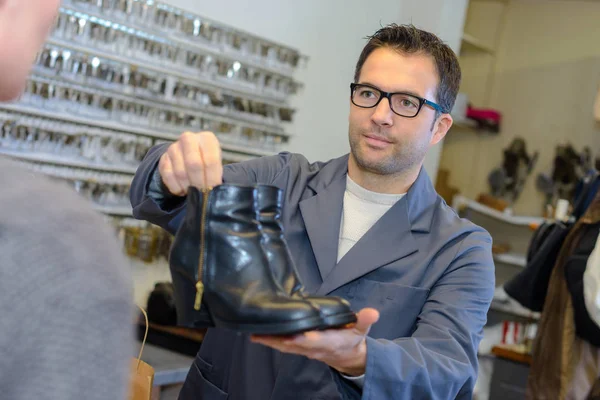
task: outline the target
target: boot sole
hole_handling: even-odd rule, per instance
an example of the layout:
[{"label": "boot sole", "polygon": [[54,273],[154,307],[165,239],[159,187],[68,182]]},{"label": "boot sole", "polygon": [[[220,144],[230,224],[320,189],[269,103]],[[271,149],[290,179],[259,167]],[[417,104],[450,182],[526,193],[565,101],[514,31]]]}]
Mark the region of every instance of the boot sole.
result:
[{"label": "boot sole", "polygon": [[312,317],[308,318],[282,322],[263,324],[246,324],[234,322],[228,322],[216,319],[215,320],[215,326],[218,328],[223,328],[245,333],[261,335],[290,335],[319,329],[322,325],[323,321],[321,317]]},{"label": "boot sole", "polygon": [[[355,313],[346,313],[327,316],[318,319],[318,325],[312,326],[315,322],[312,317],[311,319],[310,328],[303,328],[296,333],[298,333],[315,329],[322,330],[341,328],[349,324],[355,323],[357,321]],[[258,329],[262,334],[277,334],[273,332],[282,330],[280,326],[284,326],[283,331],[287,332],[288,327],[285,327],[286,324],[290,324],[291,322],[276,324],[265,325],[247,324],[249,325],[226,322],[221,322],[216,325],[226,329],[232,329],[244,332],[260,334],[259,332],[253,332]],[[193,317],[195,328],[208,328],[215,327],[215,323],[204,308],[202,310],[194,313]],[[296,331],[292,326],[292,331]],[[267,330],[263,331],[265,327]]]},{"label": "boot sole", "polygon": [[323,323],[320,329],[322,330],[340,328],[348,324],[354,323],[357,321],[356,314],[352,312],[336,314],[333,315],[322,317]]},{"label": "boot sole", "polygon": [[[313,318],[308,319],[308,323],[293,321],[282,323],[265,325],[263,324],[242,324],[220,321],[217,325],[224,328],[238,330],[240,331],[254,333],[253,331],[257,329],[261,331],[266,328],[265,334],[272,333],[279,330],[287,331],[289,329],[295,330],[294,326],[287,327],[286,325],[296,323],[300,325],[306,324],[307,328],[302,327],[298,332],[312,330],[316,329],[323,330],[341,328],[349,324],[357,322],[356,314],[352,312],[348,312],[322,317],[317,319]],[[193,321],[193,327],[198,328],[210,328],[216,326],[207,309],[204,304],[199,312],[195,310],[187,317]]]}]

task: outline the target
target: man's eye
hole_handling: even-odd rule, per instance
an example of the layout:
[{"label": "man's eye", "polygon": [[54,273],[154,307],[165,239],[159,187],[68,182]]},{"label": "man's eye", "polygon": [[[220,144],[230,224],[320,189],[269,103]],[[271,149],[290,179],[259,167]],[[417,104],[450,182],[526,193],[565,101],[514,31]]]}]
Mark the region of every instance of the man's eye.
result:
[{"label": "man's eye", "polygon": [[395,103],[400,107],[406,109],[413,109],[418,107],[417,103],[412,99],[407,97],[396,98]]},{"label": "man's eye", "polygon": [[368,90],[364,90],[360,92],[360,96],[366,98],[371,98],[375,97],[375,93],[371,91]]}]

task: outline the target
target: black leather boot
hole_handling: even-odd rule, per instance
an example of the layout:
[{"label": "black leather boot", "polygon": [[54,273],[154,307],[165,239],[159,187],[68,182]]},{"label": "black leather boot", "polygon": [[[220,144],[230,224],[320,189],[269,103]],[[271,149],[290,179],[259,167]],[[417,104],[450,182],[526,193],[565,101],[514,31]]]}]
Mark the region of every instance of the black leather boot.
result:
[{"label": "black leather boot", "polygon": [[256,218],[255,204],[256,188],[249,186],[222,184],[211,190],[200,191],[193,187],[189,189],[185,218],[177,233],[171,250],[169,263],[173,280],[179,322],[188,325],[193,322],[197,326],[213,326],[256,334],[290,334],[317,329],[321,326],[321,318],[318,310],[306,301],[289,297],[274,280],[268,261],[261,247],[261,230]]},{"label": "black leather boot", "polygon": [[268,259],[274,278],[292,298],[306,299],[319,309],[323,320],[323,329],[336,327],[351,323],[356,322],[356,314],[351,310],[349,302],[339,297],[319,297],[309,295],[302,284],[284,236],[281,220],[283,197],[282,191],[278,187],[267,185],[257,185],[257,216],[262,232],[262,241],[263,249]]}]

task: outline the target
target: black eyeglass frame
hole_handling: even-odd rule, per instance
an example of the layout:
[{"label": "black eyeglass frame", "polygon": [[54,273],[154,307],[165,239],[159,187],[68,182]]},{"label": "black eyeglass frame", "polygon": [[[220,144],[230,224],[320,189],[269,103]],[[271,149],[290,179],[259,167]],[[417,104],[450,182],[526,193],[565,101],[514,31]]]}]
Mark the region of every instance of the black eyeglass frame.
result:
[{"label": "black eyeglass frame", "polygon": [[[407,118],[413,118],[417,116],[424,105],[427,105],[436,111],[442,113],[446,113],[442,107],[436,103],[421,97],[415,95],[410,93],[398,92],[386,92],[372,85],[366,84],[350,83],[351,93],[350,98],[352,103],[356,106],[360,108],[372,108],[376,107],[380,103],[383,98],[387,98],[391,109],[394,113],[400,116]],[[400,114],[393,109],[391,97],[396,94],[400,94],[410,96],[419,100],[419,107],[416,113],[412,116],[408,116]],[[363,106],[359,105],[354,102],[353,95],[357,87],[367,87],[376,91],[380,93],[379,99],[377,101],[373,106]]]}]

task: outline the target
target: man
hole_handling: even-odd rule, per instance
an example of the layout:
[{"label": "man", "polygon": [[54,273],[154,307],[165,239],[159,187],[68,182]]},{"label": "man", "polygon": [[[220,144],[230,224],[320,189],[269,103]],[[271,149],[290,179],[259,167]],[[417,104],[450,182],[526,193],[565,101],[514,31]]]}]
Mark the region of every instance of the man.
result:
[{"label": "man", "polygon": [[[87,201],[79,197],[73,190],[27,171],[2,158],[0,165],[0,301],[3,307],[0,329],[0,397],[13,400],[47,399],[52,400],[98,399],[127,399],[130,360],[134,353],[132,287],[131,276],[113,231]],[[45,39],[54,20],[59,4],[59,0],[0,0],[0,102],[15,99],[23,89],[33,60]]]},{"label": "man", "polygon": [[411,26],[390,25],[378,31],[370,39],[359,58],[351,91],[349,125],[350,154],[330,161],[310,163],[301,155],[286,153],[222,167],[219,143],[211,132],[185,133],[175,143],[158,146],[149,152],[137,173],[130,192],[135,214],[175,233],[183,217],[187,187],[205,188],[225,183],[270,184],[284,190],[283,222],[287,240],[304,285],[311,294],[344,296],[359,311],[357,325],[343,329],[307,333],[290,338],[252,337],[227,330],[209,330],[181,393],[181,399],[338,399],[342,398],[385,399],[471,399],[476,376],[477,349],[495,286],[490,234],[457,216],[438,196],[422,166],[427,150],[443,138],[452,124],[450,113],[461,81],[457,56],[434,35]]}]

